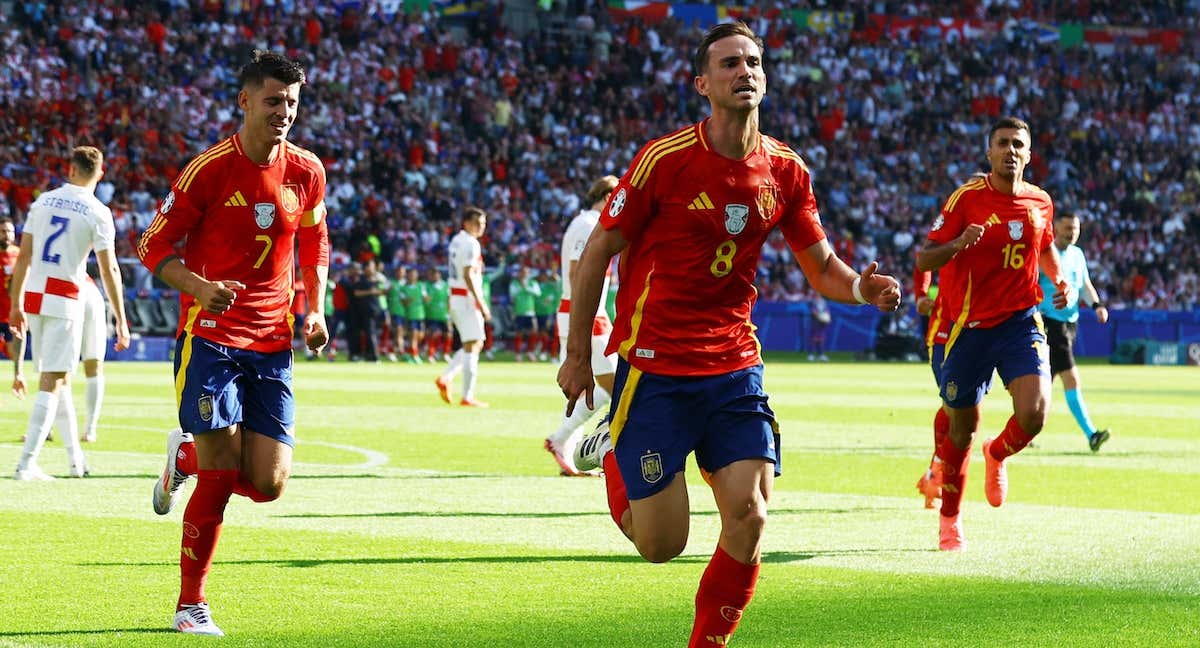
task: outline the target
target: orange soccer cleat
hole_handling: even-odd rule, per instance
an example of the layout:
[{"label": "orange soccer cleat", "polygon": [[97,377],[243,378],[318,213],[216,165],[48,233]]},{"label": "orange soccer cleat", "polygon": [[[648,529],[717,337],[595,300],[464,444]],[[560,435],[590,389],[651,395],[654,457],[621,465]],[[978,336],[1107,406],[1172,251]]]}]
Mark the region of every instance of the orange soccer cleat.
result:
[{"label": "orange soccer cleat", "polygon": [[1000,507],[1005,501],[1008,487],[1006,470],[1003,460],[995,460],[990,450],[994,439],[987,439],[982,446],[985,460],[985,493],[988,503],[994,507]]},{"label": "orange soccer cleat", "polygon": [[948,517],[939,514],[940,525],[939,538],[939,549],[942,551],[960,551],[966,548],[966,542],[963,536],[960,515],[956,515]]},{"label": "orange soccer cleat", "polygon": [[934,508],[934,500],[940,499],[941,495],[942,473],[942,465],[940,461],[936,461],[931,463],[930,467],[921,477],[916,485],[917,490],[924,495],[925,499],[924,508],[929,509]]},{"label": "orange soccer cleat", "polygon": [[464,398],[459,402],[460,406],[482,408],[487,408],[491,406],[488,403],[471,398]]},{"label": "orange soccer cleat", "polygon": [[439,376],[439,377],[435,379],[435,384],[443,401],[448,404],[452,403],[449,391],[450,387],[449,382],[444,378]]}]

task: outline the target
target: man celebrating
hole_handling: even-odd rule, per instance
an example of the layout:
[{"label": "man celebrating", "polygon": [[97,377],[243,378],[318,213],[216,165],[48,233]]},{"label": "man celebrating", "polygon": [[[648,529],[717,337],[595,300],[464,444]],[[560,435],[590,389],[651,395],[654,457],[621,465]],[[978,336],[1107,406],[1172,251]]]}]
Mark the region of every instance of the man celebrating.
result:
[{"label": "man celebrating", "polygon": [[758,576],[766,511],[779,461],[776,421],[762,386],[762,362],[750,315],[756,296],[754,280],[763,245],[771,231],[780,227],[810,284],[828,298],[845,303],[870,303],[887,312],[897,308],[901,297],[896,279],[876,274],[874,262],[860,275],[835,256],[821,226],[807,166],[788,146],[759,132],[759,109],[766,87],[761,40],[742,22],[719,24],[708,31],[694,56],[694,87],[711,105],[711,117],[648,143],[641,149],[611,195],[577,265],[572,291],[567,355],[557,377],[571,413],[581,395],[588,407],[594,406],[591,334],[608,265],[615,254],[622,253],[617,315],[608,350],[619,353],[608,428],[582,441],[574,462],[581,471],[604,465],[611,516],[648,562],[665,562],[679,555],[688,539],[689,506],[684,474],[686,457],[693,451],[713,490],[721,521],[720,539],[695,596],[695,617],[689,646],[726,646],[752,596]]},{"label": "man celebrating", "polygon": [[999,438],[984,441],[985,493],[991,506],[1001,506],[1007,495],[1005,459],[1024,448],[1042,428],[1046,419],[1050,390],[1046,340],[1037,306],[1042,296],[1038,286],[1038,269],[1053,279],[1055,305],[1066,305],[1073,291],[1062,276],[1052,234],[1053,203],[1046,192],[1022,178],[1030,156],[1031,131],[1024,121],[1010,117],[999,120],[989,131],[987,155],[992,169],[987,176],[970,180],[951,195],[931,227],[927,243],[918,254],[919,271],[939,270],[939,291],[934,319],[947,324],[937,329],[931,352],[950,426],[937,451],[942,468],[939,546],[942,550],[961,550],[965,545],[959,513],[971,443],[979,427],[982,399],[990,388],[993,373],[998,371],[1012,399],[1013,413]]},{"label": "man celebrating", "polygon": [[[43,194],[32,204],[21,239],[21,249],[11,279],[9,321],[14,337],[23,338],[27,323],[32,336],[35,367],[39,372],[39,391],[33,405],[23,451],[15,476],[19,480],[51,480],[37,465],[37,456],[56,418],[68,453],[71,477],[85,477],[88,473],[79,441],[76,415],[69,381],[78,364],[84,335],[85,304],[81,296],[88,281],[85,262],[94,248],[101,276],[116,317],[118,351],[128,347],[130,335],[124,311],[122,285],[114,250],[115,230],[110,210],[95,197],[95,188],[103,174],[103,154],[93,146],[80,146],[72,151],[67,184]],[[13,383],[18,390],[19,372]]]},{"label": "man celebrating", "polygon": [[[175,381],[180,427],[169,438],[167,466],[154,488],[153,507],[160,516],[175,507],[183,483],[194,474],[198,481],[183,515],[180,594],[173,623],[176,631],[221,636],[210,615],[204,589],[228,499],[235,493],[261,503],[279,498],[290,474],[293,453],[294,401],[292,388],[291,307],[296,242],[299,238],[299,263],[309,306],[303,330],[308,348],[318,354],[328,340],[324,312],[328,262],[328,240],[324,215],[325,170],[317,156],[287,141],[288,132],[296,118],[305,73],[297,63],[275,53],[256,50],[240,74],[241,88],[236,100],[245,117],[239,131],[193,159],[176,180],[137,247],[143,263],[168,284],[180,291],[181,311],[175,359]],[[176,256],[173,245],[186,237],[183,258]]]}]

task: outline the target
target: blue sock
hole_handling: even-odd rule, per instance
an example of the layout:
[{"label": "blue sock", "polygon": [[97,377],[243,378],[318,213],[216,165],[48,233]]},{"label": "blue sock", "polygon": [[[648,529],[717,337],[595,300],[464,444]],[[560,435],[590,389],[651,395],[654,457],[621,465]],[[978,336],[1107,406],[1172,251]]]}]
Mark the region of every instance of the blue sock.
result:
[{"label": "blue sock", "polygon": [[1089,416],[1085,405],[1078,389],[1065,390],[1065,395],[1068,406],[1074,418],[1089,440],[1096,430]]}]

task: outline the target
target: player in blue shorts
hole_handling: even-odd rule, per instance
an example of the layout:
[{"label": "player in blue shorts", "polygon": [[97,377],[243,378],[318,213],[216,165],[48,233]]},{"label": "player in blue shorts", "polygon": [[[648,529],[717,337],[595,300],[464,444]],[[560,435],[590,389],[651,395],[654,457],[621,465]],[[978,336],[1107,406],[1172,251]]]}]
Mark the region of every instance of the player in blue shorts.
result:
[{"label": "player in blue shorts", "polygon": [[860,275],[835,256],[821,225],[807,167],[793,149],[759,131],[758,108],[766,89],[761,40],[742,22],[717,24],[704,36],[693,62],[695,89],[711,103],[711,117],[648,143],[640,150],[610,196],[575,268],[566,355],[557,377],[571,412],[580,397],[593,408],[592,330],[611,257],[621,254],[617,315],[607,352],[620,355],[607,428],[581,442],[574,459],[580,471],[604,466],[611,516],[647,561],[664,562],[676,557],[687,544],[690,512],[684,470],[687,455],[693,451],[713,491],[721,522],[720,538],[696,592],[694,621],[688,646],[727,646],[757,583],[767,508],[780,458],[775,418],[762,387],[762,362],[750,315],[756,296],[754,278],[764,242],[779,227],[810,284],[829,299],[845,303],[870,303],[887,312],[898,308],[901,293],[895,278],[875,274],[875,262]]}]

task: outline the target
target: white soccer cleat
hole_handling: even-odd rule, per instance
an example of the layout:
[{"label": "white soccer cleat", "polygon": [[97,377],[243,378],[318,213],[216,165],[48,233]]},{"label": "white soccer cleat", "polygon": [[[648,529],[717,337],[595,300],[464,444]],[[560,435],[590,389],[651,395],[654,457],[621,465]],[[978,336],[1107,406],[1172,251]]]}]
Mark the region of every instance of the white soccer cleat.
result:
[{"label": "white soccer cleat", "polygon": [[96,433],[92,432],[91,433],[87,433],[82,436],[81,441],[87,443],[93,443],[97,441],[97,437]]},{"label": "white soccer cleat", "polygon": [[18,481],[37,481],[42,482],[56,480],[53,476],[46,474],[39,466],[33,465],[23,470],[19,469],[14,473],[14,479]]},{"label": "white soccer cleat", "polygon": [[583,439],[575,449],[573,456],[575,468],[581,472],[587,472],[601,468],[604,455],[612,449],[611,439],[608,420],[604,419],[597,427],[597,431],[594,434]]},{"label": "white soccer cleat", "polygon": [[173,622],[174,629],[183,633],[213,636],[224,636],[223,632],[212,620],[208,604],[203,602],[198,604],[185,606],[182,610],[176,612]]},{"label": "white soccer cleat", "polygon": [[69,471],[69,476],[73,478],[84,478],[90,476],[90,471],[86,465],[86,464],[76,466],[72,465]]},{"label": "white soccer cleat", "polygon": [[166,467],[154,486],[153,499],[153,510],[160,515],[166,515],[175,507],[179,500],[183,486],[191,475],[186,474],[179,470],[177,466],[179,452],[181,444],[193,441],[193,435],[183,432],[179,427],[170,432],[168,440]]}]

